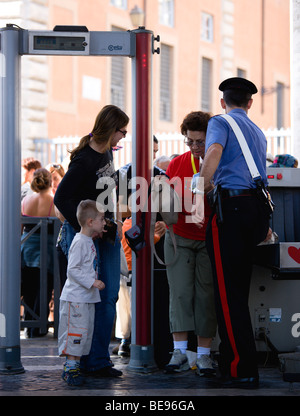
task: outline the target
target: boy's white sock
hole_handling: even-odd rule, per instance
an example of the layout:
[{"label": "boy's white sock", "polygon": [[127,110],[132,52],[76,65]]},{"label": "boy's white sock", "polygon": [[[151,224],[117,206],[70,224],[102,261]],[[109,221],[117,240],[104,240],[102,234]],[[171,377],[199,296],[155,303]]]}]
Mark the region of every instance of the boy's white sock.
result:
[{"label": "boy's white sock", "polygon": [[173,342],[174,346],[174,350],[177,349],[179,349],[180,350],[182,354],[186,354],[187,347],[188,341],[175,341]]},{"label": "boy's white sock", "polygon": [[200,358],[201,355],[210,355],[210,350],[211,350],[210,348],[200,347],[198,345],[197,350],[197,358]]},{"label": "boy's white sock", "polygon": [[79,368],[80,362],[75,360],[66,359],[65,366],[65,371],[67,371],[71,369],[74,369]]}]

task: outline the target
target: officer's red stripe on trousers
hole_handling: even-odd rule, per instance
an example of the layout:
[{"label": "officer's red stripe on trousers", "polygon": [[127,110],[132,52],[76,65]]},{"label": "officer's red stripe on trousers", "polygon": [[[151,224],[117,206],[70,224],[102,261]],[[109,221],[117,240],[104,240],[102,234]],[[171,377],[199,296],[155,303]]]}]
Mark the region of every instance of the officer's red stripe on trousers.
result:
[{"label": "officer's red stripe on trousers", "polygon": [[224,318],[228,336],[234,355],[234,359],[231,363],[231,377],[237,377],[237,367],[239,360],[239,355],[236,346],[231,322],[229,309],[228,304],[225,284],[222,263],[219,241],[219,236],[217,222],[217,217],[215,214],[212,220],[212,235],[213,239],[214,253],[216,269],[219,291],[223,313]]}]

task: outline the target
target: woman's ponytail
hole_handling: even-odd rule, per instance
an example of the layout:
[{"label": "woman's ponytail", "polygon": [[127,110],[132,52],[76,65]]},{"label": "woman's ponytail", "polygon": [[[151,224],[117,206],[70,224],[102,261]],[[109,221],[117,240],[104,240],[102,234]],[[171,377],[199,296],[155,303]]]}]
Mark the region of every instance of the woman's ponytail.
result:
[{"label": "woman's ponytail", "polygon": [[88,145],[90,140],[90,135],[85,135],[87,136],[82,137],[80,141],[78,146],[71,151],[70,152],[70,159],[73,160],[75,156],[76,156],[78,152]]}]

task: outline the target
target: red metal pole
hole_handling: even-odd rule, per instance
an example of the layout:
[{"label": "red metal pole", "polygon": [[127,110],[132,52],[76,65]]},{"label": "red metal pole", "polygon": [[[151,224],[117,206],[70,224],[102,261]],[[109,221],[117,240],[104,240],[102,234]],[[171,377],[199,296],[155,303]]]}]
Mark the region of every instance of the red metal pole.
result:
[{"label": "red metal pole", "polygon": [[[136,176],[145,178],[149,186],[151,180],[152,172],[153,139],[152,136],[152,118],[151,114],[152,108],[151,86],[152,44],[152,32],[141,29],[136,31]],[[151,307],[152,303],[151,294],[151,286],[152,272],[151,268],[152,260],[151,248],[149,242],[150,219],[151,215],[150,198],[148,201],[148,211],[146,214],[146,224],[145,235],[146,247],[140,251],[136,260],[136,345],[145,346],[151,345]],[[148,189],[143,189],[144,200],[139,206],[144,206],[144,201],[146,201]],[[136,213],[136,222],[139,223],[141,218],[141,211]]]}]

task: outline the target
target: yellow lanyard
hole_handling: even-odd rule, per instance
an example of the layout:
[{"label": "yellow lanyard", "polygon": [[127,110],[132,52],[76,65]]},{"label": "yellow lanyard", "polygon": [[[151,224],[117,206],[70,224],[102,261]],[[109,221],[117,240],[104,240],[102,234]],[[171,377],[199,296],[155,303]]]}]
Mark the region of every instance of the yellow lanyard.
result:
[{"label": "yellow lanyard", "polygon": [[193,154],[191,154],[191,162],[194,174],[198,173],[196,168]]}]

